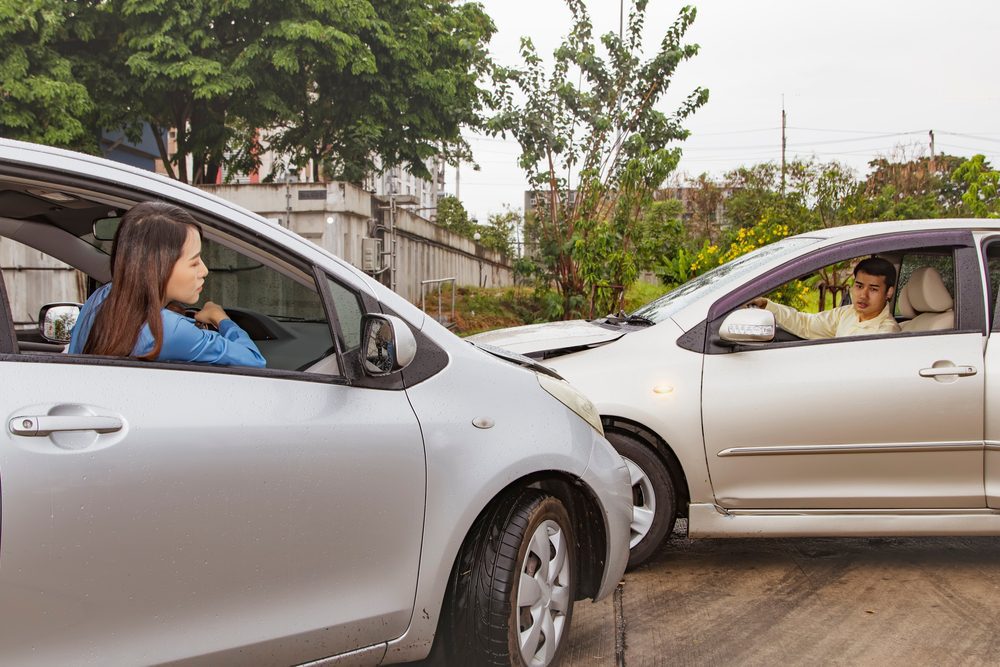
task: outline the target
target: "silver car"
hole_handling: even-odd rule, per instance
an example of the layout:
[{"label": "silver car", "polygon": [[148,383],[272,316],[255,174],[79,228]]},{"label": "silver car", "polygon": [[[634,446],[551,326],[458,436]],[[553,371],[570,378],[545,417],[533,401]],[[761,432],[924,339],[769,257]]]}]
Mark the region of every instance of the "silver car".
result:
[{"label": "silver car", "polygon": [[[0,140],[0,234],[7,248],[20,244],[52,272],[49,280],[30,282],[25,267],[10,267],[0,282],[0,501],[0,665],[101,665],[195,661],[205,664],[379,664],[439,657],[457,664],[551,665],[565,646],[575,600],[607,596],[627,564],[631,495],[625,463],[605,440],[592,405],[558,376],[525,357],[485,351],[459,339],[407,302],[332,255],[288,230],[191,187],[94,157]],[[165,200],[188,209],[204,227],[203,257],[212,271],[204,291],[250,334],[269,363],[264,370],[65,354],[64,345],[78,306],[46,290],[60,275],[78,276],[85,293],[109,280],[107,232],[131,205],[149,199]],[[14,327],[9,302],[39,301],[38,322]]]},{"label": "silver car", "polygon": [[[537,358],[575,384],[597,405],[608,437],[630,465],[636,506],[631,541],[633,566],[655,553],[678,516],[685,516],[690,537],[1000,535],[1000,412],[989,408],[1000,393],[1000,300],[1000,224],[994,220],[930,220],[866,224],[811,232],[766,246],[706,273],[631,314],[585,322],[554,323],[491,332],[475,338]],[[899,278],[889,308],[902,329],[899,333],[804,340],[778,327],[772,312],[742,307],[755,298],[780,290],[787,295],[827,279],[826,306],[857,260],[876,254],[892,263]]]}]

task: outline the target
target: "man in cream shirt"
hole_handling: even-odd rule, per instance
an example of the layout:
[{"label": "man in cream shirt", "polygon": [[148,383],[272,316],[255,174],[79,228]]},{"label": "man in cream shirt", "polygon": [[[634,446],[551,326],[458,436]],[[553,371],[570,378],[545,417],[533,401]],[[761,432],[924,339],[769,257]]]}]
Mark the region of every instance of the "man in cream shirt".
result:
[{"label": "man in cream shirt", "polygon": [[813,314],[800,312],[788,306],[772,302],[762,296],[747,304],[774,312],[776,322],[780,327],[801,338],[816,339],[889,333],[895,333],[901,330],[891,311],[891,302],[895,287],[896,273],[894,266],[886,260],[878,257],[872,257],[860,261],[854,268],[854,282],[851,288],[852,304]]}]

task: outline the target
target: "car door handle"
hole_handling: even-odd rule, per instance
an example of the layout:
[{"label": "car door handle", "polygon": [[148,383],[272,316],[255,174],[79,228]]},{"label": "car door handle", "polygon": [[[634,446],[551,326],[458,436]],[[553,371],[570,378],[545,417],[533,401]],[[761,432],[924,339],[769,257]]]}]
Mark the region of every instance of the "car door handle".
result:
[{"label": "car door handle", "polygon": [[9,421],[9,431],[16,435],[45,437],[55,432],[74,431],[95,431],[99,433],[109,433],[119,431],[124,427],[121,419],[109,416],[43,415],[45,416],[17,416]]},{"label": "car door handle", "polygon": [[963,377],[975,375],[978,370],[972,366],[965,365],[963,366],[954,366],[926,368],[920,370],[919,375],[923,377],[954,376],[958,376]]}]

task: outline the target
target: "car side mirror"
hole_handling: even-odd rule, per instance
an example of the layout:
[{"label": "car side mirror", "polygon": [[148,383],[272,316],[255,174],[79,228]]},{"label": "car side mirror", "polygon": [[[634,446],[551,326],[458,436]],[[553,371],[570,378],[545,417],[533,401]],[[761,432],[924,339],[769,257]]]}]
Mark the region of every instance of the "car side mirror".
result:
[{"label": "car side mirror", "polygon": [[93,224],[93,234],[95,238],[100,241],[112,241],[116,233],[122,217],[114,216],[95,220]]},{"label": "car side mirror", "polygon": [[71,338],[71,334],[82,308],[81,304],[75,303],[54,303],[44,305],[40,310],[38,318],[40,336],[47,342],[58,344],[68,344]]},{"label": "car side mirror", "polygon": [[723,321],[718,334],[722,340],[732,343],[763,342],[769,342],[774,339],[776,331],[775,319],[773,313],[765,309],[753,308],[741,308],[730,313]]},{"label": "car side mirror", "polygon": [[365,314],[362,320],[362,334],[361,359],[364,372],[371,376],[385,376],[403,369],[411,363],[415,356],[417,347],[415,339],[410,329],[402,319],[391,315],[377,314]]}]

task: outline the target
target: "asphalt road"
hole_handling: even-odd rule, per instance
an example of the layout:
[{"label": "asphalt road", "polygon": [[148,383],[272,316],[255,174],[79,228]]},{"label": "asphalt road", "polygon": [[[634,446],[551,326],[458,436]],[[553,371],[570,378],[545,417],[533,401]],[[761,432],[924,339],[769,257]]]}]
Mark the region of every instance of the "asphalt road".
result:
[{"label": "asphalt road", "polygon": [[654,558],[626,576],[616,595],[599,603],[577,602],[565,665],[580,666],[713,665],[876,665],[883,667],[898,665],[1000,665],[1000,537],[948,538],[868,538],[687,540],[681,527]]}]

